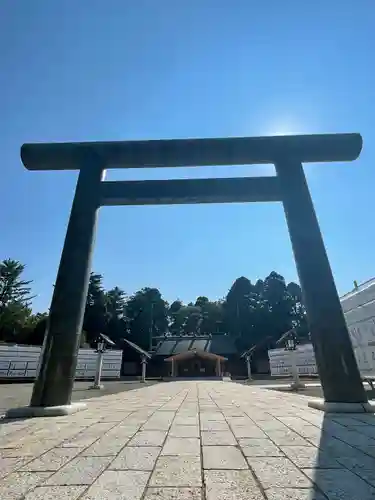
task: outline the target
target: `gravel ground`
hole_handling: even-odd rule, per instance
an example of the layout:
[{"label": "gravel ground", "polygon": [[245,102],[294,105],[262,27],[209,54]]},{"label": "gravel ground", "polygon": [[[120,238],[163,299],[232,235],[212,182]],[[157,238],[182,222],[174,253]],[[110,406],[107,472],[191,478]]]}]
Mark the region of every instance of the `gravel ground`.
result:
[{"label": "gravel ground", "polygon": [[[158,383],[157,381],[148,381],[144,384],[138,381],[105,381],[101,383],[104,385],[104,389],[100,390],[88,389],[92,382],[76,382],[73,389],[72,401],[78,401],[100,396],[119,393]],[[29,404],[32,392],[33,384],[31,383],[15,383],[13,384],[0,384],[0,415],[11,408],[26,406]]]}]

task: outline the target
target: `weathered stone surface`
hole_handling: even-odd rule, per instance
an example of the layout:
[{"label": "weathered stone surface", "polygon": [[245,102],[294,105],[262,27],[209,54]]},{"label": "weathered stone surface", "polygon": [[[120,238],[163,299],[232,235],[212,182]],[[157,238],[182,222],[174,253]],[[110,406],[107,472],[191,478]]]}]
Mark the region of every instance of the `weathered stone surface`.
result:
[{"label": "weathered stone surface", "polygon": [[285,455],[299,468],[330,468],[330,469],[342,467],[337,460],[326,452],[323,451],[318,448],[311,446],[280,446],[280,448]]},{"label": "weathered stone surface", "polygon": [[200,456],[200,440],[197,438],[182,438],[168,437],[165,443],[161,453],[163,455],[176,455],[180,456],[187,455]]},{"label": "weathered stone surface", "polygon": [[237,439],[242,438],[254,438],[263,439],[267,438],[267,436],[262,430],[257,427],[253,425],[242,426],[232,425],[231,424],[231,429],[234,435]]},{"label": "weathered stone surface", "polygon": [[143,471],[117,471],[107,470],[99,477],[82,498],[82,500],[140,500],[146,487],[150,473]]},{"label": "weathered stone surface", "polygon": [[140,431],[129,441],[128,446],[161,446],[166,438],[167,432],[165,431],[159,431],[155,430],[153,431]]},{"label": "weathered stone surface", "polygon": [[160,453],[161,447],[125,447],[110,465],[108,469],[119,470],[140,470],[151,471],[153,468]]},{"label": "weathered stone surface", "polygon": [[237,442],[233,434],[229,431],[202,431],[201,436],[203,446],[218,445],[223,445],[236,446]]},{"label": "weathered stone surface", "polygon": [[146,495],[144,500],[202,500],[202,492],[201,488],[156,488],[152,487],[147,489]]},{"label": "weathered stone surface", "polygon": [[250,467],[255,473],[264,488],[275,487],[295,487],[299,488],[308,487],[312,487],[312,483],[307,478],[291,461],[286,458],[278,457],[261,458],[259,457],[248,458],[248,460]]},{"label": "weathered stone surface", "polygon": [[224,415],[220,412],[201,412],[200,414],[200,418],[201,422],[217,421],[221,421],[224,422],[225,420]]},{"label": "weathered stone surface", "polygon": [[112,460],[112,457],[77,457],[61,468],[61,469],[48,479],[46,483],[48,485],[81,485],[85,484],[90,485],[104,470]]},{"label": "weathered stone surface", "polygon": [[[195,381],[170,383],[90,400],[87,411],[64,417],[34,419],[0,425],[0,499],[5,499],[48,500],[54,498],[71,500],[95,498],[158,500],[232,500],[236,499],[301,500],[323,499],[314,489],[313,481],[330,499],[359,500],[375,499],[375,441],[372,437],[375,417],[366,415],[325,415],[307,407],[305,398],[297,394],[277,393],[260,388],[233,383]],[[202,486],[203,465],[205,482]],[[203,450],[203,464],[199,458]],[[122,420],[123,407],[127,409]]]},{"label": "weathered stone surface", "polygon": [[272,431],[267,431],[267,436],[277,445],[292,445],[307,446],[309,443],[301,436],[295,432],[288,429],[284,431],[280,430]]},{"label": "weathered stone surface", "polygon": [[36,488],[26,495],[25,500],[77,500],[87,487],[85,486],[44,486]]},{"label": "weathered stone surface", "polygon": [[150,481],[150,486],[162,486],[166,487],[170,486],[175,487],[182,487],[201,486],[202,482],[201,473],[201,462],[199,457],[190,456],[188,457],[166,456],[158,458],[158,460]]},{"label": "weathered stone surface", "polygon": [[173,425],[179,425],[188,426],[192,425],[194,426],[198,426],[199,422],[199,420],[198,415],[194,415],[194,416],[190,414],[185,415],[181,412],[178,412],[173,422]]},{"label": "weathered stone surface", "polygon": [[213,470],[205,470],[204,475],[206,487],[206,500],[263,500],[264,498],[253,476],[249,470],[225,470],[221,471]]},{"label": "weathered stone surface", "polygon": [[0,479],[8,474],[17,470],[21,468],[29,459],[25,458],[23,459],[18,457],[14,457],[10,458],[0,458]]},{"label": "weathered stone surface", "polygon": [[321,470],[305,469],[304,471],[311,479],[323,492],[329,498],[343,500],[355,500],[359,499],[364,500],[373,500],[375,497],[375,489],[360,478],[349,471],[345,470]]},{"label": "weathered stone surface", "polygon": [[169,436],[173,437],[188,438],[199,437],[199,428],[198,426],[188,425],[172,425],[169,432]]},{"label": "weathered stone surface", "polygon": [[21,470],[26,471],[55,471],[59,470],[62,466],[79,454],[81,450],[78,448],[55,448],[42,455],[38,458],[22,466]]},{"label": "weathered stone surface", "polygon": [[224,421],[203,421],[201,425],[201,430],[204,431],[230,431],[230,429],[228,423]]},{"label": "weathered stone surface", "polygon": [[203,446],[203,465],[204,469],[230,469],[235,470],[248,468],[246,461],[244,457],[238,448],[234,446]]},{"label": "weathered stone surface", "polygon": [[45,480],[52,474],[49,472],[40,472],[36,473],[26,472],[15,472],[10,474],[0,481],[0,496],[1,500],[18,500],[30,490],[39,485],[45,482]]},{"label": "weathered stone surface", "polygon": [[[326,497],[317,491],[313,489],[309,488],[304,489],[296,488],[270,488],[266,490],[267,498],[269,500],[326,500]],[[338,500],[338,497],[330,497],[333,499]]]},{"label": "weathered stone surface", "polygon": [[280,450],[272,441],[268,439],[246,438],[240,438],[239,441],[240,448],[242,449],[243,454],[247,457],[257,457],[255,456],[263,457],[282,456],[282,452]]}]

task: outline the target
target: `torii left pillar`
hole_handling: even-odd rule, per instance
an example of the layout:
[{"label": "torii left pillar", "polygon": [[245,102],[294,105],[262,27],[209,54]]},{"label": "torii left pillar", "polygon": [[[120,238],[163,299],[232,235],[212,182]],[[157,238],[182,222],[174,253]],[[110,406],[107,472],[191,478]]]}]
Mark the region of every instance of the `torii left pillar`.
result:
[{"label": "torii left pillar", "polygon": [[87,296],[98,210],[100,203],[100,184],[104,176],[104,171],[102,165],[98,163],[97,159],[88,154],[89,164],[83,164],[80,171],[54,290],[49,317],[49,325],[47,331],[38,374],[33,391],[30,406],[10,410],[6,415],[7,417],[46,416],[54,416],[70,414],[85,408],[85,403],[71,403],[71,396],[74,382],[85,308],[85,302]]}]

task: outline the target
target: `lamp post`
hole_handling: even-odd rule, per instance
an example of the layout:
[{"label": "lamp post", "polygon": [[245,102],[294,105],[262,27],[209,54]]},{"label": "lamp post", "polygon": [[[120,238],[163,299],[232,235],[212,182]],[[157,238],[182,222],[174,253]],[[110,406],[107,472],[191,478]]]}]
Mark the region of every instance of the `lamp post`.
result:
[{"label": "lamp post", "polygon": [[98,337],[97,342],[96,353],[98,354],[97,359],[97,364],[95,377],[93,385],[88,388],[91,389],[97,389],[101,390],[105,387],[101,384],[101,378],[103,362],[103,357],[106,350],[107,345],[115,346],[115,344],[110,338],[103,334],[99,334],[99,339]]},{"label": "lamp post", "polygon": [[146,356],[143,355],[141,358],[142,371],[141,382],[144,383],[146,382],[146,374],[147,360]]},{"label": "lamp post", "polygon": [[251,355],[247,355],[246,358],[247,371],[248,377],[248,381],[250,381],[252,380],[251,365]]},{"label": "lamp post", "polygon": [[291,390],[296,390],[304,388],[305,384],[301,382],[298,371],[297,362],[297,344],[295,336],[292,334],[286,338],[285,350],[289,351],[290,355],[291,367],[293,380],[291,386]]}]

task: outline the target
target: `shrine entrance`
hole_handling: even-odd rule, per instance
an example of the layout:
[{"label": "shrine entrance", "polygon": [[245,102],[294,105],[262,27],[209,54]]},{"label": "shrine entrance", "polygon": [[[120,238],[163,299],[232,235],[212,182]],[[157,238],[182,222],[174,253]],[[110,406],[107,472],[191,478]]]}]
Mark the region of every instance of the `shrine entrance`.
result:
[{"label": "shrine entrance", "polygon": [[[310,135],[266,137],[254,137],[77,143],[27,144],[22,146],[21,159],[28,170],[79,170],[79,175],[60,263],[56,279],[40,366],[30,405],[23,413],[42,415],[44,407],[56,407],[55,413],[77,411],[70,407],[90,274],[98,210],[101,206],[251,202],[281,202],[284,210],[300,282],[319,374],[325,399],[331,409],[336,403],[352,403],[363,409],[368,400],[361,379],[350,338],[303,168],[303,162],[354,161],[362,150],[362,137],[358,134]],[[249,164],[275,164],[276,176],[268,177],[190,179],[126,181],[104,181],[105,168],[187,167]],[[333,193],[336,186],[327,186]]]},{"label": "shrine entrance", "polygon": [[201,377],[221,377],[223,373],[223,364],[227,359],[227,358],[211,353],[203,351],[194,350],[178,354],[165,359],[165,361],[171,364],[171,368],[170,372],[172,377],[190,377],[194,378]]}]

